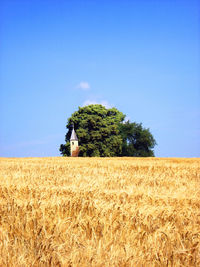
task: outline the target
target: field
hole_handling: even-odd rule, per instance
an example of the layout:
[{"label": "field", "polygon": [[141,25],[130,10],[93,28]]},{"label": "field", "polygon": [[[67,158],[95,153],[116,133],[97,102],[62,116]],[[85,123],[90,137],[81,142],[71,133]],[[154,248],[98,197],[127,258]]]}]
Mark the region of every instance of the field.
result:
[{"label": "field", "polygon": [[200,159],[185,159],[171,158],[167,159],[155,158],[41,158],[12,159],[0,158],[0,266],[121,266],[200,266]]}]

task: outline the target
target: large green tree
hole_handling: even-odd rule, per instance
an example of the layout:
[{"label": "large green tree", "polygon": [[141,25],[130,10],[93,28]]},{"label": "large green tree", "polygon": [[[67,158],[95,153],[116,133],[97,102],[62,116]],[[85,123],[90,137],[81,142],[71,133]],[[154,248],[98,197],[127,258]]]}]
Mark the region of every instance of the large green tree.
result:
[{"label": "large green tree", "polygon": [[74,112],[68,120],[68,122],[66,126],[69,130],[65,137],[66,144],[60,146],[61,154],[66,155],[70,155],[70,144],[71,126],[73,123],[79,142],[79,156],[100,156],[104,157],[117,156],[121,154],[122,144],[122,138],[119,131],[119,124],[124,121],[125,115],[121,112],[115,108],[107,109],[103,106],[98,104],[82,107],[79,107],[78,111]]},{"label": "large green tree", "polygon": [[123,139],[122,150],[121,156],[125,156],[146,157],[153,157],[154,153],[153,149],[156,144],[156,142],[152,134],[151,134],[149,129],[143,128],[141,123],[131,123],[128,121],[120,125],[120,133]]},{"label": "large green tree", "polygon": [[108,109],[101,105],[97,104],[83,107],[79,107],[78,111],[74,112],[68,120],[66,127],[67,127],[68,131],[65,137],[66,143],[60,146],[60,151],[63,156],[70,156],[70,139],[73,124],[79,141],[79,156],[99,156],[103,157],[120,156],[154,156],[153,148],[156,144],[156,142],[149,130],[142,127],[142,124],[132,123],[124,121],[125,115],[115,108]]}]

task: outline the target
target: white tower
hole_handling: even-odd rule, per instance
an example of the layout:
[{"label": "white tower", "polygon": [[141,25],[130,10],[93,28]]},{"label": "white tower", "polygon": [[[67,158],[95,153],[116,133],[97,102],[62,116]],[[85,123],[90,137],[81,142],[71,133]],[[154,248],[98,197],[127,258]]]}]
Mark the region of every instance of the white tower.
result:
[{"label": "white tower", "polygon": [[77,157],[79,153],[78,139],[74,129],[74,124],[73,127],[70,139],[70,146],[71,156],[73,157]]}]

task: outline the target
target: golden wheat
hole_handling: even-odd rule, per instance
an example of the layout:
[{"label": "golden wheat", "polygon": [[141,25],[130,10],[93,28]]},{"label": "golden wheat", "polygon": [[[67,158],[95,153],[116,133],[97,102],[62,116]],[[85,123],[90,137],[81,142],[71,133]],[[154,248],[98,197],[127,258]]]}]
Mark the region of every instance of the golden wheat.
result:
[{"label": "golden wheat", "polygon": [[200,266],[200,159],[183,159],[171,158],[167,159],[153,158],[41,158],[12,159],[0,158],[0,266],[156,266]]}]

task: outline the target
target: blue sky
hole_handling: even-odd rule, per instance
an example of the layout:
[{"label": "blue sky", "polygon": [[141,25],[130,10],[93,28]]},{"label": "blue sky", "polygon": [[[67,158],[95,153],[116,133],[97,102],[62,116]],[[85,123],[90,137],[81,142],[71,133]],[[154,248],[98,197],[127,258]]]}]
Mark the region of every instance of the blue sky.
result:
[{"label": "blue sky", "polygon": [[48,1],[40,0],[1,0],[0,5],[0,157],[59,156],[59,145],[64,142],[67,118],[81,106],[91,103],[101,103],[107,106],[114,106],[124,113],[133,122],[142,122],[143,126],[150,129],[158,144],[155,148],[155,156],[160,157],[200,157],[200,2],[195,0],[156,0],[114,0],[101,1],[89,0]]}]

